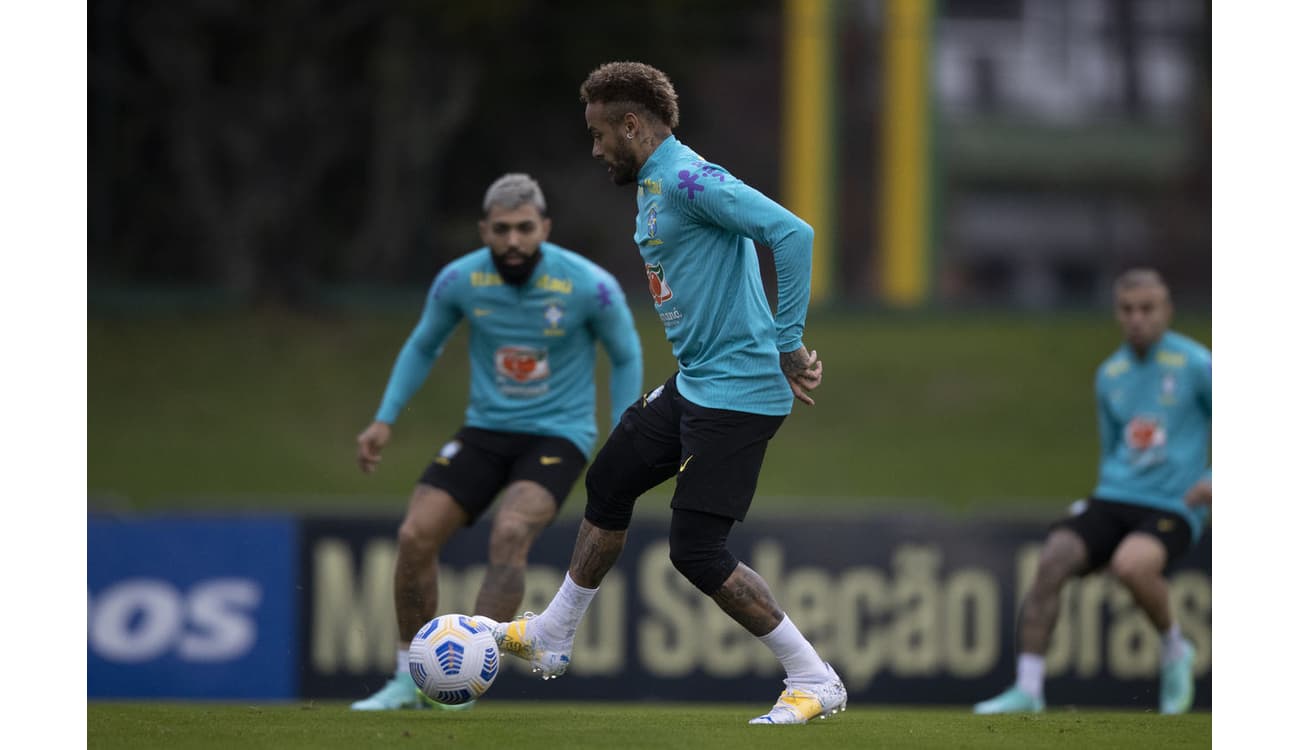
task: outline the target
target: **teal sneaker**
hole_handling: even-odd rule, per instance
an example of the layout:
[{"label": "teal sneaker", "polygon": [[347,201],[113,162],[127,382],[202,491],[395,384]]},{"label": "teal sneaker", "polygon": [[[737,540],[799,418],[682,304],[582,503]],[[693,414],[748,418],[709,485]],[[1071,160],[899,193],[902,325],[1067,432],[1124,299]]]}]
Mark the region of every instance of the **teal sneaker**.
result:
[{"label": "teal sneaker", "polygon": [[429,704],[416,685],[410,673],[397,673],[379,690],[369,697],[351,704],[351,709],[361,711],[375,711],[409,709],[425,709]]},{"label": "teal sneaker", "polygon": [[1041,697],[1035,697],[1020,688],[1014,686],[999,695],[975,705],[974,714],[1038,713],[1043,712],[1045,706],[1044,701]]},{"label": "teal sneaker", "polygon": [[1194,696],[1194,688],[1193,667],[1195,659],[1195,650],[1191,643],[1183,638],[1183,652],[1181,657],[1161,667],[1160,703],[1160,714],[1177,714],[1186,713],[1191,707]]}]

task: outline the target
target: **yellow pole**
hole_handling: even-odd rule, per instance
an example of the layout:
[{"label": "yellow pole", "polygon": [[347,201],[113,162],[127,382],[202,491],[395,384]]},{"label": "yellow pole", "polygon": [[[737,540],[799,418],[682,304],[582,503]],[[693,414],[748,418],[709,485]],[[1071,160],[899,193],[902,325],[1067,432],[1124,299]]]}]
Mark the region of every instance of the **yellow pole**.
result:
[{"label": "yellow pole", "polygon": [[915,307],[926,301],[930,295],[929,208],[930,183],[929,164],[929,98],[928,59],[930,48],[931,0],[887,0],[885,36],[881,187],[882,191],[880,293],[887,304],[899,307]]},{"label": "yellow pole", "polygon": [[835,266],[836,234],[833,188],[834,117],[832,95],[834,83],[833,52],[835,47],[832,26],[833,0],[784,0],[784,33],[785,53],[783,103],[782,194],[786,207],[809,223],[815,230],[811,290],[812,303],[823,301],[832,293],[831,272]]}]

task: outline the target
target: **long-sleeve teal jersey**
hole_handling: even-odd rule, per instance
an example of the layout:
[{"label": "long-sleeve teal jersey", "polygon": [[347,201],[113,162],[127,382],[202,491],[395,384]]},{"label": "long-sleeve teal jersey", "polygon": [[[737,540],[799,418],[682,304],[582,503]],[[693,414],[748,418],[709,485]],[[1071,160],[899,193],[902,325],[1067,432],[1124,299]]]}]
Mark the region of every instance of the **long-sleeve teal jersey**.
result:
[{"label": "long-sleeve teal jersey", "polygon": [[[806,222],[716,164],[709,163],[671,135],[654,151],[638,172],[637,213],[634,237],[644,262],[650,293],[679,366],[677,388],[686,399],[701,406],[769,415],[788,415],[793,403],[792,391],[780,368],[779,354],[800,348],[810,293],[813,230]],[[763,289],[754,240],[773,249],[777,279],[777,308],[774,320]]]},{"label": "long-sleeve teal jersey", "polygon": [[1184,502],[1185,493],[1200,479],[1209,477],[1208,452],[1211,434],[1211,351],[1190,338],[1168,330],[1148,351],[1145,359],[1139,359],[1127,342],[1100,365],[1096,374],[1095,389],[1101,445],[1099,480],[1092,496],[1102,499],[1130,503],[1176,512],[1191,525],[1193,541],[1200,538],[1208,508],[1189,509]]},{"label": "long-sleeve teal jersey", "polygon": [[642,355],[639,339],[621,287],[609,273],[580,255],[551,243],[541,244],[542,256],[527,283],[517,287],[502,282],[486,246],[450,262],[437,276],[430,289],[421,318],[399,354],[375,419],[392,424],[425,380],[449,335],[462,318],[469,322],[470,395],[465,417],[465,425],[492,430],[561,437],[570,440],[590,458],[596,437],[595,344],[602,343],[611,362],[610,391],[612,417],[615,424],[623,409],[640,397],[642,381]]}]

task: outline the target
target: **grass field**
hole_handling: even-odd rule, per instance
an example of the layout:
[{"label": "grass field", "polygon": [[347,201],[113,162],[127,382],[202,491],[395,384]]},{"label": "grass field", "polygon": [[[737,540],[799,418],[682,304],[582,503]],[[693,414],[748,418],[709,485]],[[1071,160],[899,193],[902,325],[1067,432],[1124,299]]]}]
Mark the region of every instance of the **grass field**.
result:
[{"label": "grass field", "polygon": [[[438,446],[462,423],[468,381],[464,328],[457,332],[399,423],[379,473],[362,477],[353,464],[354,438],[373,415],[397,352],[418,315],[419,300],[400,312],[338,312],[308,315],[276,311],[91,317],[88,322],[87,467],[91,504],[124,510],[255,509],[401,512],[411,485]],[[1105,313],[1066,315],[957,314],[914,316],[843,314],[811,315],[805,338],[827,364],[814,409],[798,405],[768,450],[754,511],[764,512],[761,496],[801,497],[806,509],[865,510],[866,504],[920,504],[961,513],[1038,507],[1052,514],[1093,486],[1097,447],[1091,386],[1095,367],[1120,342],[1116,325]],[[675,371],[659,321],[640,315],[647,389]],[[1183,316],[1174,327],[1210,345],[1210,320],[1206,317]],[[602,357],[600,424],[608,425]],[[578,513],[582,503],[569,503],[565,512]]]},{"label": "grass field", "polygon": [[373,714],[352,713],[344,704],[230,705],[219,704],[89,703],[87,718],[89,748],[165,748],[176,750],[207,748],[341,749],[411,747],[504,748],[673,748],[815,750],[822,748],[987,748],[994,750],[1025,748],[1140,750],[1163,748],[1207,748],[1211,746],[1211,713],[1167,717],[1152,713],[1060,710],[1033,716],[975,717],[966,708],[920,709],[851,706],[847,712],[800,727],[757,727],[744,723],[765,706],[714,704],[705,707],[659,703],[611,704],[483,702],[468,712],[429,711]]}]

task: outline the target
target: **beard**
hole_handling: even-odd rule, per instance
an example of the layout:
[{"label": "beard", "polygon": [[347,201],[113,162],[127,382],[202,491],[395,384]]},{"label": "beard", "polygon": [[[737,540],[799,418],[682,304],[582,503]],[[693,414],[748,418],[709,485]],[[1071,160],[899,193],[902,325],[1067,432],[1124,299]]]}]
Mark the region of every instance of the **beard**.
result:
[{"label": "beard", "polygon": [[[521,286],[528,281],[541,258],[542,252],[540,247],[530,256],[525,256],[515,251],[510,251],[500,256],[495,253],[490,253],[494,266],[504,282],[514,286]],[[505,256],[513,254],[524,258],[524,263],[513,265],[505,263]]]},{"label": "beard", "polygon": [[610,151],[611,161],[606,164],[610,172],[610,179],[616,185],[625,185],[635,183],[640,169],[636,162],[635,156],[630,147],[619,142],[618,146]]}]

